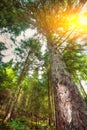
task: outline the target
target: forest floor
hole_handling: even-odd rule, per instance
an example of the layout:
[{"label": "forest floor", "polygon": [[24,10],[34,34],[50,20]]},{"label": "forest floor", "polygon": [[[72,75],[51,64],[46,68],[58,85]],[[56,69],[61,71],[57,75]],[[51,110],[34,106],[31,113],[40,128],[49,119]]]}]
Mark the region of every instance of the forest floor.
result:
[{"label": "forest floor", "polygon": [[[4,124],[0,121],[0,130],[54,130],[54,128],[52,127],[50,127],[46,125],[40,124],[36,124],[36,122],[31,122],[30,124],[28,120],[28,123],[27,121],[25,122],[21,122],[21,120],[17,119],[15,119],[15,120],[7,122],[8,123]],[[18,122],[18,120],[19,120],[19,121]]]},{"label": "forest floor", "polygon": [[1,126],[0,130],[10,130],[10,128],[4,125],[2,125],[2,128]]},{"label": "forest floor", "polygon": [[0,114],[0,130],[54,130],[54,126],[52,127],[51,127],[48,125],[48,121],[46,120],[41,120],[41,119],[38,121],[35,120],[37,119],[33,119],[25,116],[20,116],[13,119],[12,119],[6,123],[4,125],[2,122],[4,115],[4,111],[1,111]]}]

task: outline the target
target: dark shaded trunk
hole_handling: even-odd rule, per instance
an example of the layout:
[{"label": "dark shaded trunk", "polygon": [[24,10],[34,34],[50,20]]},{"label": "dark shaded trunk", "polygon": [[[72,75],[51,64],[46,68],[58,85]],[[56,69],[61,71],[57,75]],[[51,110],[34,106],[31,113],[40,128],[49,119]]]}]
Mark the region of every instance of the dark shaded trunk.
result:
[{"label": "dark shaded trunk", "polygon": [[69,73],[61,55],[58,51],[59,50],[54,49],[52,45],[51,47],[51,44],[48,44],[49,54],[50,52],[51,69],[53,83],[54,91],[55,105],[56,123],[56,130],[87,130],[87,107],[79,92],[77,88],[73,82],[71,77]]},{"label": "dark shaded trunk", "polygon": [[49,70],[47,75],[48,79],[48,102],[49,114],[49,126],[53,125],[52,124],[52,110],[51,103],[52,105],[51,100],[51,95],[52,97],[51,92],[51,86],[52,88],[51,81],[50,72]]},{"label": "dark shaded trunk", "polygon": [[12,114],[14,109],[14,107],[18,99],[20,93],[21,87],[18,91],[18,93],[15,93],[15,94],[12,98],[6,112],[6,114],[3,120],[3,123],[5,123],[10,119],[11,119]]}]

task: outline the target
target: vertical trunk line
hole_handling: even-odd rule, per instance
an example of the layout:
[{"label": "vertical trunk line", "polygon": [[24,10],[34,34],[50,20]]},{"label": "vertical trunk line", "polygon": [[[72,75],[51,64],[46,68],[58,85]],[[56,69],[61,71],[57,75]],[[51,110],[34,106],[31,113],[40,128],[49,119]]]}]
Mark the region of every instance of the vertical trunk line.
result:
[{"label": "vertical trunk line", "polygon": [[54,89],[55,108],[56,120],[56,130],[87,130],[87,107],[79,92],[72,79],[69,73],[65,63],[61,55],[58,51],[58,50],[56,51],[54,47],[50,44],[48,44],[49,54],[50,52],[50,58],[51,68],[52,78]]},{"label": "vertical trunk line", "polygon": [[15,95],[13,97],[11,101],[11,103],[7,111],[4,119],[3,118],[3,123],[5,123],[10,119],[14,108],[20,94],[21,89],[21,85],[22,81],[24,78],[28,70],[29,60],[29,55],[33,52],[29,50],[28,53],[28,54],[25,60],[24,65],[23,67],[20,75],[17,83],[17,90],[15,91]]}]

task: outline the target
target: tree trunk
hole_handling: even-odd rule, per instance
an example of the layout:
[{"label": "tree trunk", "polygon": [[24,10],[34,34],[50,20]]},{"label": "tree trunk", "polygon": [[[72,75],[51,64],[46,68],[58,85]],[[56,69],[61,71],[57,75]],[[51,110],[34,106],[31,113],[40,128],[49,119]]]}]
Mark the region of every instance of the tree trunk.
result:
[{"label": "tree trunk", "polygon": [[11,117],[12,113],[14,109],[14,107],[16,103],[20,93],[21,88],[20,90],[19,88],[18,93],[15,93],[15,94],[12,98],[7,110],[6,114],[3,120],[3,123],[6,123]]},{"label": "tree trunk", "polygon": [[51,92],[51,86],[52,88],[50,81],[51,83],[51,79],[49,71],[50,73],[49,69],[47,74],[48,80],[48,102],[49,114],[49,126],[53,125],[52,124],[52,113],[51,100],[51,95],[52,97]]},{"label": "tree trunk", "polygon": [[23,80],[26,75],[27,71],[28,71],[30,62],[29,61],[29,55],[33,52],[29,50],[28,53],[28,54],[25,60],[24,65],[21,71],[17,84],[17,89],[11,101],[11,103],[7,111],[4,119],[3,118],[3,123],[6,123],[11,117],[13,111],[16,103],[17,103],[18,98],[20,94],[21,86],[21,84]]},{"label": "tree trunk", "polygon": [[54,90],[55,106],[56,126],[56,130],[87,130],[87,107],[80,94],[77,88],[73,82],[71,77],[65,64],[60,53],[50,44],[48,44],[48,47],[50,55],[51,68],[52,78]]}]

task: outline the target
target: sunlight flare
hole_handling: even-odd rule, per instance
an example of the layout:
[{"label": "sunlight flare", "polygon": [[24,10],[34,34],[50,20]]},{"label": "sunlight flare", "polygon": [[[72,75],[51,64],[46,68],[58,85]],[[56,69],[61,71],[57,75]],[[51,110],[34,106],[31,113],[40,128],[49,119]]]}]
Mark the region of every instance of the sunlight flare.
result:
[{"label": "sunlight flare", "polygon": [[[83,13],[78,13],[80,14],[71,14],[68,16],[69,18],[70,19],[66,21],[68,22],[66,23],[69,23],[70,28],[71,26],[74,27],[79,27],[79,29],[83,29],[82,30],[87,32],[87,13],[81,14]],[[66,18],[67,20],[68,18]],[[68,25],[69,24],[67,24],[67,25]]]}]

